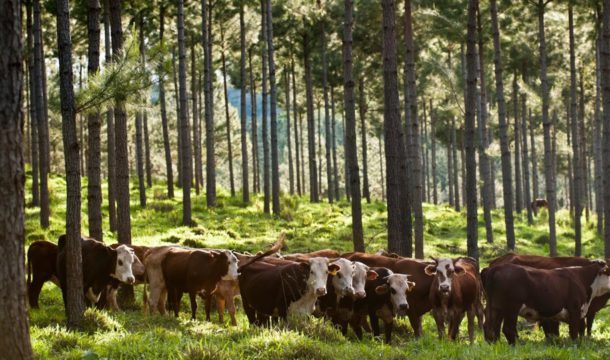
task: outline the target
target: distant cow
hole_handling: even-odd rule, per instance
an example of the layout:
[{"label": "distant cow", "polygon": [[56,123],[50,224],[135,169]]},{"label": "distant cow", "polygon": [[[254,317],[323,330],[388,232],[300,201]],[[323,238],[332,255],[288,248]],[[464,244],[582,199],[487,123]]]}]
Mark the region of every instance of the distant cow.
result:
[{"label": "distant cow", "polygon": [[417,286],[414,282],[408,280],[408,275],[402,274],[395,274],[390,269],[384,268],[378,268],[374,269],[378,276],[366,282],[366,297],[358,300],[354,305],[354,311],[350,322],[358,338],[362,340],[362,326],[363,320],[368,314],[373,332],[375,336],[380,336],[379,317],[384,322],[385,342],[390,344],[395,315],[405,316],[410,306],[407,298]]},{"label": "distant cow", "polygon": [[548,210],[548,201],[545,199],[539,198],[532,201],[531,206],[531,208],[536,215],[539,208],[547,208]]},{"label": "distant cow", "polygon": [[593,299],[610,291],[610,270],[604,261],[595,261],[585,266],[560,268],[550,270],[533,268],[514,264],[503,264],[485,269],[481,274],[487,297],[487,308],[485,328],[485,339],[493,343],[498,340],[501,328],[509,344],[514,345],[517,335],[517,319],[519,315],[531,321],[544,320],[563,321],[569,323],[569,333],[572,340],[577,338],[581,324],[581,319],[585,317]]},{"label": "distant cow", "polygon": [[[93,303],[97,303],[103,290],[115,279],[128,284],[132,284],[136,281],[132,271],[132,265],[135,259],[135,254],[133,250],[125,245],[121,245],[114,249],[96,240],[89,238],[81,238],[83,279],[83,286],[87,299]],[[66,297],[66,257],[65,248],[66,234],[59,237],[58,245],[57,266],[57,275],[60,282],[65,305]]]},{"label": "distant cow", "polygon": [[47,281],[51,281],[59,286],[59,281],[57,278],[56,265],[58,248],[57,245],[47,241],[42,240],[33,242],[28,248],[27,257],[27,270],[28,300],[31,308],[39,308],[38,300],[43,284]]},{"label": "distant cow", "polygon": [[315,257],[301,263],[279,259],[266,259],[267,262],[261,262],[249,265],[240,270],[239,283],[244,309],[251,325],[264,325],[269,323],[271,317],[287,319],[288,315],[307,315],[313,312],[317,298],[326,294],[326,285],[328,274],[338,272],[339,266],[335,264],[329,264],[328,259],[319,257]]},{"label": "distant cow", "polygon": [[359,261],[371,267],[384,267],[389,269],[398,274],[409,274],[411,282],[413,281],[418,285],[409,293],[409,308],[406,313],[409,318],[410,323],[414,331],[415,336],[418,337],[422,335],[422,330],[421,317],[426,313],[431,310],[432,306],[429,299],[430,287],[434,278],[424,272],[427,265],[433,264],[433,262],[416,260],[408,258],[392,258],[384,256],[357,252],[341,254],[341,256],[353,261]]},{"label": "distant cow", "polygon": [[[541,269],[553,269],[562,267],[577,266],[584,266],[589,265],[591,261],[585,258],[579,257],[551,257],[532,255],[525,255],[512,253],[508,253],[492,261],[489,266],[491,267],[507,263],[528,266]],[[579,333],[584,336],[585,326],[587,331],[587,335],[591,335],[592,328],[596,313],[605,307],[610,297],[610,293],[594,298],[589,307],[586,318],[586,325],[584,319]],[[552,320],[544,320],[540,322],[546,336],[559,336],[559,322]]]},{"label": "distant cow", "polygon": [[467,258],[451,259],[447,258],[434,259],[435,264],[426,266],[425,270],[427,274],[435,276],[430,291],[430,300],[433,306],[432,313],[435,320],[440,338],[445,336],[445,322],[449,327],[449,339],[456,340],[460,325],[465,312],[468,320],[468,332],[470,343],[474,341],[474,319],[476,315],[482,316],[481,294],[482,288],[479,280],[478,267],[475,259]]}]

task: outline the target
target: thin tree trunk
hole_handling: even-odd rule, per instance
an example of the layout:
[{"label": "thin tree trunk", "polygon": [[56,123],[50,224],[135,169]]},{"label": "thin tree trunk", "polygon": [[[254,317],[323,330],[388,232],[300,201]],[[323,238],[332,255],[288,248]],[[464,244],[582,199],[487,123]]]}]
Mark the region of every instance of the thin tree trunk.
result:
[{"label": "thin tree trunk", "polygon": [[195,41],[192,41],[191,46],[191,84],[192,118],[192,130],[193,148],[195,171],[194,175],[195,185],[195,191],[196,195],[200,195],[200,186],[203,187],[202,178],[198,175],[202,173],[202,162],[201,141],[199,137],[200,131],[199,127],[200,123],[198,116],[199,116],[198,101],[198,90],[197,61],[197,57],[195,47]]},{"label": "thin tree trunk", "polygon": [[[146,179],[146,187],[152,187],[152,168],[150,152],[150,145],[148,123],[148,117],[146,109],[147,101],[145,96],[143,102],[144,109],[142,111],[142,125],[143,129],[144,151],[144,160]],[[140,50],[142,65],[142,69],[145,70],[146,68],[146,55],[144,45],[143,29],[144,25],[144,18],[141,12],[140,14],[140,44],[141,48]]]},{"label": "thin tree trunk", "polygon": [[68,328],[79,328],[82,322],[84,311],[84,301],[81,244],[81,181],[78,164],[79,152],[79,146],[76,134],[76,120],[72,74],[71,48],[69,4],[67,0],[57,0],[57,30],[60,80],[60,94],[62,121],[62,129],[65,158],[65,163],[67,186],[66,219],[65,267],[66,280],[64,296],[64,301],[66,312]]},{"label": "thin tree trunk", "polygon": [[520,135],[519,131],[520,127],[519,120],[520,113],[519,112],[519,89],[516,72],[513,76],[513,100],[514,132],[514,156],[515,178],[515,208],[517,213],[521,214],[523,207],[523,200],[521,171],[520,150]]},{"label": "thin tree trunk", "polygon": [[[136,161],[139,191],[139,200],[141,209],[146,207],[146,194],[145,173],[143,139],[143,110],[138,110],[135,117],[136,123]],[[139,44],[140,56],[140,63],[143,68],[144,66],[144,47],[143,24],[142,16],[140,14],[140,29],[139,34],[140,40]]]},{"label": "thin tree trunk", "polygon": [[[23,53],[22,44],[21,1],[3,0],[0,16],[0,47],[2,51],[0,55],[0,123],[0,167],[2,171],[0,175],[0,219],[0,251],[3,257],[0,267],[0,288],[2,292],[0,299],[0,342],[2,356],[8,359],[34,359],[30,339],[28,317],[26,309],[26,297],[24,255],[25,229],[25,197],[24,190],[25,182],[23,158],[23,136],[22,129],[23,121],[21,108],[23,83],[22,60]],[[30,16],[29,4],[26,3],[28,15],[28,32]],[[28,35],[28,50],[31,49],[30,35]],[[32,62],[30,57],[28,64]]]},{"label": "thin tree trunk", "polygon": [[386,200],[385,185],[384,173],[383,160],[383,149],[382,138],[383,134],[379,134],[378,139],[378,151],[379,155],[380,173],[380,178],[381,196],[381,200],[384,201]]},{"label": "thin tree trunk", "polygon": [[[496,161],[495,159],[490,157],[490,161],[489,162],[490,166],[491,184],[492,184],[491,189],[491,204],[492,209],[496,209],[497,208],[496,199],[496,193],[495,189],[496,179]],[[493,141],[494,135],[494,134],[492,127],[488,128],[488,138],[490,142]]]},{"label": "thin tree trunk", "polygon": [[[108,171],[107,175],[108,179],[108,212],[110,231],[115,232],[117,229],[116,193],[116,159],[115,150],[116,146],[115,141],[114,118],[114,109],[110,107],[106,110],[107,130],[107,165]],[[104,0],[104,23],[105,57],[106,62],[109,63],[112,61],[111,53],[110,26],[110,11],[109,0]]]},{"label": "thin tree trunk", "polygon": [[433,105],[432,99],[430,99],[430,130],[431,152],[431,156],[433,160],[431,169],[432,173],[431,174],[433,186],[433,202],[436,206],[438,203],[438,198],[437,179],[436,175],[437,169],[436,144],[435,123],[435,113]]},{"label": "thin tree trunk", "polygon": [[[452,141],[451,150],[452,161],[453,175],[452,173],[454,190],[453,192],[454,196],[454,206],[456,211],[461,211],[460,192],[459,178],[458,174],[459,168],[458,164],[457,151],[458,146],[457,137],[457,131],[455,121],[455,117],[452,117],[451,130],[451,137]],[[462,178],[463,182],[466,179]]]},{"label": "thin tree trunk", "polygon": [[347,153],[346,149],[347,139],[347,130],[345,120],[345,110],[343,113],[343,119],[342,123],[343,131],[344,162],[344,169],[345,189],[346,197],[348,201],[351,201],[351,192],[349,186],[350,181],[349,174],[349,166],[347,162]]},{"label": "thin tree trunk", "polygon": [[496,87],[498,110],[500,141],[501,151],[504,206],[505,224],[506,228],[507,248],[510,250],[515,250],[515,235],[514,230],[513,207],[512,180],[509,145],[508,140],[504,93],[504,87],[502,75],[503,70],[501,56],[500,34],[498,25],[496,0],[491,0],[490,4],[490,8],[492,23],[494,50],[494,60],[496,80]]},{"label": "thin tree trunk", "polygon": [[319,193],[323,196],[322,175],[322,171],[323,167],[322,160],[322,150],[321,139],[322,135],[321,118],[321,108],[319,102],[317,104],[317,159],[318,169],[317,169],[319,189]]},{"label": "thin tree trunk", "polygon": [[308,34],[303,34],[304,62],[305,77],[306,93],[307,125],[309,174],[310,190],[310,201],[314,203],[319,202],[319,195],[317,173],[315,141],[315,124],[313,104],[313,90],[310,57],[310,40]]},{"label": "thin tree trunk", "polygon": [[[298,114],[298,108],[296,86],[296,81],[294,61],[293,55],[291,53],[291,65],[290,72],[292,84],[293,104],[293,116],[294,130],[295,148],[296,182],[297,193],[300,197],[302,194],[301,178],[300,153],[300,142],[298,126],[297,118]],[[289,111],[288,106],[286,111]]]},{"label": "thin tree trunk", "polygon": [[223,86],[224,100],[225,116],[227,131],[227,143],[228,155],[229,173],[230,187],[231,197],[235,197],[235,183],[234,178],[233,159],[233,155],[231,133],[231,124],[229,110],[228,90],[227,83],[227,79],[226,60],[224,46],[225,48],[224,35],[224,29],[221,25],[220,31],[221,37],[221,58],[222,66]]},{"label": "thin tree trunk", "polygon": [[452,207],[454,207],[454,197],[453,192],[454,188],[453,183],[453,154],[452,150],[453,144],[451,141],[446,147],[447,165],[447,180],[449,204]]},{"label": "thin tree trunk", "polygon": [[250,202],[249,187],[248,163],[247,140],[247,117],[246,94],[246,38],[245,40],[246,33],[244,17],[244,4],[243,1],[240,5],[239,19],[240,17],[240,122],[242,165],[242,201],[246,204]]},{"label": "thin tree trunk", "polygon": [[294,169],[292,155],[291,130],[290,125],[290,116],[291,110],[290,105],[290,88],[289,69],[286,67],[284,70],[285,101],[286,107],[286,135],[288,151],[289,182],[290,195],[294,195]]},{"label": "thin tree trunk", "polygon": [[[531,204],[532,201],[530,193],[529,163],[528,154],[527,127],[527,110],[526,95],[522,94],[521,98],[522,108],[522,120],[521,124],[522,144],[522,151],[521,153],[522,157],[523,179],[524,203],[527,212],[528,224],[531,225],[533,224],[533,216]],[[530,117],[531,115],[531,108],[530,110]]]},{"label": "thin tree trunk", "polygon": [[176,110],[176,118],[177,140],[177,150],[178,155],[177,164],[178,175],[177,180],[177,185],[180,189],[182,186],[182,151],[180,129],[180,103],[178,85],[177,61],[176,56],[176,50],[174,46],[172,49],[172,66],[173,76],[174,94]]},{"label": "thin tree trunk", "polygon": [[538,162],[536,149],[535,134],[536,122],[535,118],[530,113],[529,122],[530,144],[532,172],[532,199],[535,200],[540,196],[539,188],[538,167]]},{"label": "thin tree trunk", "polygon": [[[158,74],[159,78],[159,97],[161,117],[162,125],[164,150],[166,167],[167,183],[167,194],[170,199],[174,197],[173,174],[172,160],[169,136],[168,120],[167,115],[164,83],[163,54],[160,53],[161,58],[159,64]],[[163,49],[164,39],[165,6],[164,2],[160,2],[160,25],[159,34],[161,46]]]},{"label": "thin tree trunk", "polygon": [[581,203],[585,211],[585,220],[588,224],[590,217],[588,194],[589,192],[589,170],[588,172],[589,159],[587,159],[587,146],[585,130],[585,118],[584,114],[585,108],[584,101],[584,87],[582,70],[581,68],[580,77],[580,84],[579,107],[578,118],[579,140],[580,157],[581,161],[579,162],[581,178]]},{"label": "thin tree trunk", "polygon": [[217,202],[216,197],[216,169],[215,158],[214,119],[213,104],[214,100],[212,79],[213,75],[212,62],[212,42],[211,25],[212,15],[211,0],[206,4],[206,0],[201,0],[202,8],[202,43],[204,51],[204,100],[205,104],[206,140],[206,203],[208,207],[216,207]]},{"label": "thin tree trunk", "polygon": [[[102,203],[101,176],[101,141],[100,137],[101,129],[101,121],[99,111],[88,115],[88,135],[89,147],[87,165],[87,175],[88,179],[87,192],[87,203],[89,230],[89,236],[103,242],[102,221],[102,213],[101,209]],[[99,0],[88,0],[88,77],[92,76],[98,72],[99,68],[100,46],[100,14],[101,8]]]},{"label": "thin tree trunk", "polygon": [[262,73],[262,124],[263,160],[263,182],[264,204],[264,212],[268,214],[270,211],[270,200],[269,157],[268,123],[267,114],[267,103],[268,99],[267,86],[267,63],[267,53],[266,49],[267,43],[267,36],[266,25],[267,21],[266,10],[266,0],[261,0],[261,51]]},{"label": "thin tree trunk", "polygon": [[[349,168],[350,179],[345,181],[350,183],[352,219],[352,239],[355,251],[365,251],[362,221],[358,162],[357,157],[357,142],[355,112],[353,68],[352,50],[353,42],[352,30],[353,28],[353,0],[344,0],[344,10],[343,45],[342,49],[343,61],[344,99],[345,115],[345,120],[347,128],[345,128],[346,138],[345,146],[346,168]],[[312,80],[309,78],[309,86]]]},{"label": "thin tree trunk", "polygon": [[364,91],[364,78],[361,76],[359,80],[358,90],[359,92],[359,112],[361,132],[362,150],[362,158],[363,170],[362,174],[363,180],[363,186],[362,196],[366,199],[367,203],[371,202],[370,192],[369,188],[368,171],[367,141],[366,130],[366,125],[365,116],[368,109],[367,108],[365,96]]},{"label": "thin tree trunk", "polygon": [[183,225],[188,226],[192,225],[191,214],[191,204],[190,191],[192,180],[191,151],[191,142],[189,130],[189,123],[187,113],[188,100],[187,95],[186,70],[186,50],[184,28],[184,2],[181,0],[178,2],[177,15],[178,43],[179,50],[178,55],[179,88],[180,106],[180,120],[179,124],[182,143],[181,142],[182,152],[182,171],[181,171],[183,190]]},{"label": "thin tree trunk", "polygon": [[334,196],[336,200],[340,200],[341,196],[340,195],[338,173],[337,158],[337,154],[336,150],[337,146],[336,141],[336,128],[335,107],[334,88],[332,85],[330,88],[331,118],[332,140],[332,150],[333,172],[333,178]]},{"label": "thin tree trunk", "polygon": [[[324,19],[321,22],[322,52],[323,74],[323,92],[324,102],[325,136],[326,163],[327,185],[327,195],[330,203],[333,203],[336,196],[334,193],[334,187],[332,175],[333,173],[332,168],[331,151],[332,153],[331,132],[331,121],[329,112],[328,79],[328,71],[327,48],[326,42],[327,38]],[[364,195],[370,203],[370,194],[367,198],[368,188],[368,180],[366,176],[366,167],[364,167],[365,185],[363,185],[367,190],[364,191]]]},{"label": "thin tree trunk", "polygon": [[304,150],[303,129],[303,121],[302,123],[303,118],[302,113],[299,112],[298,120],[299,126],[299,134],[300,152],[301,174],[301,181],[302,189],[303,193],[306,193],[307,183],[306,185],[305,164],[304,158],[305,154]]},{"label": "thin tree trunk", "polygon": [[420,133],[422,141],[422,147],[421,149],[422,153],[423,177],[422,185],[423,185],[424,202],[431,203],[431,185],[430,181],[429,160],[429,151],[428,128],[428,118],[427,120],[429,108],[427,111],[427,106],[425,97],[422,102],[423,117],[421,129]]},{"label": "thin tree trunk", "polygon": [[280,194],[279,153],[277,115],[277,91],[273,34],[272,0],[267,0],[266,9],[267,22],[266,25],[268,48],[269,73],[270,91],[270,106],[271,124],[270,128],[271,132],[271,170],[272,204],[273,213],[278,217],[280,214]]},{"label": "thin tree trunk", "polygon": [[32,206],[40,206],[39,168],[39,154],[38,133],[39,125],[37,113],[37,97],[35,67],[35,60],[33,54],[34,49],[33,45],[34,41],[33,39],[32,2],[26,2],[27,42],[28,61],[29,83],[30,116],[31,130],[31,160],[32,186],[31,190],[32,196]]},{"label": "thin tree trunk", "polygon": [[[598,23],[597,28],[596,55],[596,83],[595,112],[594,135],[595,181],[595,194],[596,202],[597,224],[597,233],[602,236],[604,232],[604,208],[603,167],[602,146],[603,124],[603,116],[601,106],[602,97],[601,78],[601,57],[603,29]],[[601,14],[598,14],[599,21],[601,22]]]},{"label": "thin tree trunk", "polygon": [[[79,113],[77,116],[77,120],[79,128],[80,137],[79,138],[79,144],[81,144],[79,151],[80,171],[81,177],[84,177],[86,174],[85,167],[86,169],[86,162],[85,155],[86,151],[85,126],[85,120],[83,119],[83,115]],[[82,72],[83,66],[79,56],[79,79],[78,88],[81,89],[83,88]]]},{"label": "thin tree trunk", "polygon": [[251,125],[252,153],[252,158],[253,180],[253,192],[256,193],[259,191],[259,182],[260,184],[259,176],[258,153],[257,114],[256,82],[254,80],[253,70],[252,63],[252,48],[249,48],[248,53],[249,65],[250,79],[251,101]]}]

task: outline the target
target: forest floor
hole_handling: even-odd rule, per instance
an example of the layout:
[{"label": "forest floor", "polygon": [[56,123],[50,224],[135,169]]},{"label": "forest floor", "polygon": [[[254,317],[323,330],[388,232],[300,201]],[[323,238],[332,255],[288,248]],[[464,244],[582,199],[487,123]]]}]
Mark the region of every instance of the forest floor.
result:
[{"label": "forest floor", "polygon": [[[573,342],[567,339],[567,326],[562,326],[562,337],[552,342],[545,341],[543,333],[520,321],[520,339],[516,347],[508,346],[504,340],[491,346],[484,341],[482,332],[478,330],[474,344],[468,344],[465,320],[457,342],[438,341],[433,318],[428,314],[424,316],[424,337],[414,340],[408,321],[400,318],[391,346],[369,336],[359,342],[351,331],[346,338],[326,323],[318,319],[303,320],[296,326],[283,326],[260,329],[250,327],[242,311],[238,308],[238,325],[231,328],[226,315],[224,324],[219,324],[217,314],[212,313],[212,322],[205,322],[201,305],[197,321],[191,321],[185,301],[180,317],[144,315],[141,309],[141,286],[136,287],[137,306],[131,310],[116,312],[87,309],[85,329],[77,332],[66,330],[61,292],[54,284],[46,283],[40,297],[40,309],[29,309],[32,341],[36,357],[42,359],[97,358],[185,358],[228,359],[245,358],[268,359],[361,359],[365,358],[420,359],[610,359],[610,311],[604,310],[597,315],[592,337]],[[194,247],[224,248],[253,252],[263,249],[273,242],[282,231],[287,237],[284,253],[308,251],[325,248],[347,251],[352,250],[349,203],[344,200],[332,205],[326,203],[310,204],[305,198],[282,196],[282,212],[279,218],[263,214],[263,198],[256,195],[248,206],[242,206],[240,195],[232,199],[225,190],[219,192],[218,207],[212,211],[206,208],[204,195],[193,196],[193,216],[196,226],[188,228],[180,225],[182,217],[181,192],[177,189],[175,199],[166,199],[166,184],[156,183],[147,192],[147,208],[139,208],[137,185],[132,183],[131,215],[133,243],[145,245],[178,244]],[[457,256],[466,254],[466,211],[458,212],[447,206],[424,204],[426,256]],[[55,242],[65,228],[65,178],[50,176],[49,183],[52,216],[50,229],[44,230],[39,226],[38,208],[26,208],[26,244],[43,239]],[[544,209],[532,226],[528,225],[525,213],[516,216],[517,251],[523,253],[548,254],[547,218]],[[363,203],[363,221],[367,251],[374,252],[386,246],[386,205],[380,201],[369,204]],[[482,266],[506,251],[502,210],[493,211],[494,244],[486,243],[482,215],[479,225],[479,241]],[[568,212],[563,210],[558,213],[558,250],[561,255],[572,255],[574,234]],[[595,233],[595,223],[583,222],[583,255],[587,257],[602,257],[603,242]],[[87,228],[86,205],[86,182],[83,185],[83,234]],[[103,239],[107,243],[117,242],[114,234],[106,232]],[[104,208],[104,229],[108,229],[106,204]],[[27,189],[32,185],[28,176]],[[26,202],[32,201],[28,192]]]}]

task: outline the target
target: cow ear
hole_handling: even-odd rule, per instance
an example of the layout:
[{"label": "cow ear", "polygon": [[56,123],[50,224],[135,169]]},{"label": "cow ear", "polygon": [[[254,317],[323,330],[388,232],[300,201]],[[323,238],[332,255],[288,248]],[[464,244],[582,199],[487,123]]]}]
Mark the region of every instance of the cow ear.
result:
[{"label": "cow ear", "polygon": [[460,276],[465,274],[465,270],[462,266],[456,265],[454,267],[454,271],[456,275]]},{"label": "cow ear", "polygon": [[303,268],[303,271],[308,272],[309,272],[310,268],[310,267],[309,263],[300,263],[299,265],[302,270]]},{"label": "cow ear", "polygon": [[424,270],[426,275],[430,276],[434,276],[436,273],[436,265],[427,265]]},{"label": "cow ear", "polygon": [[383,295],[388,293],[389,289],[389,285],[385,284],[378,286],[375,288],[375,292],[379,295]]},{"label": "cow ear", "polygon": [[328,274],[332,276],[335,276],[340,269],[340,266],[336,264],[330,264],[328,267]]},{"label": "cow ear", "polygon": [[411,292],[415,286],[416,284],[415,282],[411,281],[407,281],[408,289],[407,287],[407,292]]},{"label": "cow ear", "polygon": [[374,280],[378,278],[378,273],[372,270],[368,270],[366,274],[366,280],[370,281]]}]

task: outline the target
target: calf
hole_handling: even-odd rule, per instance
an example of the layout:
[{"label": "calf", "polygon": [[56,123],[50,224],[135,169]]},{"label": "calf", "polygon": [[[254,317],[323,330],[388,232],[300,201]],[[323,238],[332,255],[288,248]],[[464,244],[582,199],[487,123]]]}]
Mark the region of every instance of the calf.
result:
[{"label": "calf", "polygon": [[[489,266],[490,267],[508,263],[527,266],[542,269],[553,269],[562,267],[577,266],[584,266],[588,265],[592,262],[586,258],[578,257],[551,257],[532,255],[525,255],[512,253],[508,253],[492,261]],[[594,298],[588,310],[585,320],[582,320],[581,325],[580,334],[584,335],[585,327],[587,331],[587,335],[591,335],[592,328],[596,313],[605,307],[610,298],[610,294],[606,294]],[[547,337],[554,336],[559,336],[559,322],[554,320],[544,320],[540,322]]]},{"label": "calf", "polygon": [[327,287],[327,294],[319,298],[317,306],[322,314],[331,320],[334,325],[340,328],[344,337],[347,333],[347,326],[353,314],[353,310],[355,301],[366,297],[365,286],[367,280],[373,280],[377,278],[378,274],[362,263],[358,262],[352,262],[346,259],[338,259],[332,263],[339,265],[340,269],[335,275],[328,278]]},{"label": "calf", "polygon": [[472,344],[474,337],[474,316],[482,313],[481,296],[481,287],[476,260],[469,258],[460,258],[456,259],[443,258],[434,260],[436,264],[428,265],[425,269],[426,273],[434,277],[430,291],[430,300],[433,306],[432,313],[436,323],[440,340],[445,336],[445,322],[449,327],[449,339],[456,340],[460,325],[465,313],[467,314],[469,339]]},{"label": "calf", "polygon": [[549,319],[568,322],[570,337],[576,339],[579,331],[581,319],[585,317],[593,299],[610,291],[610,270],[604,261],[595,261],[585,266],[560,268],[550,270],[534,268],[512,264],[504,264],[484,269],[481,275],[487,296],[487,310],[485,326],[485,337],[487,341],[494,342],[498,340],[502,324],[502,330],[509,344],[514,345],[517,334],[517,317],[521,315],[529,320]]},{"label": "calf", "polygon": [[290,315],[310,315],[313,311],[317,298],[326,294],[326,281],[329,273],[335,273],[339,270],[339,266],[335,264],[329,264],[327,258],[314,257],[305,262],[296,262],[279,259],[265,259],[274,263],[263,262],[250,265],[240,270],[239,285],[245,311],[251,324],[260,326],[269,323],[271,317],[278,317],[285,320]]},{"label": "calf", "polygon": [[[81,238],[82,256],[83,286],[87,299],[92,303],[97,303],[103,290],[115,279],[121,282],[132,284],[136,281],[132,271],[132,264],[134,263],[135,255],[133,250],[125,245],[121,245],[114,249],[96,240],[89,238]],[[61,286],[64,303],[66,305],[66,261],[65,246],[66,236],[62,235],[59,239],[58,244],[57,267],[57,274]]]},{"label": "calf", "polygon": [[548,209],[548,201],[545,199],[539,198],[532,201],[531,206],[531,208],[536,215],[538,210],[538,209],[543,207]]},{"label": "calf", "polygon": [[395,274],[390,269],[384,268],[378,268],[374,269],[378,276],[366,282],[366,297],[356,301],[350,322],[358,338],[362,340],[362,326],[363,320],[368,313],[374,336],[380,336],[379,319],[380,317],[384,323],[385,342],[390,344],[394,320],[395,315],[405,315],[409,308],[409,304],[407,301],[407,292],[411,292],[415,288],[415,283],[408,280],[408,275],[402,274]]},{"label": "calf", "polygon": [[59,286],[59,281],[57,278],[56,266],[58,249],[57,245],[47,241],[42,240],[33,242],[28,248],[27,257],[27,272],[28,300],[31,308],[39,308],[38,300],[41,290],[44,283],[49,280]]},{"label": "calf", "polygon": [[388,268],[395,273],[402,274],[408,274],[411,280],[415,282],[418,286],[413,289],[409,295],[410,306],[406,313],[413,329],[416,337],[422,336],[422,330],[421,317],[433,308],[432,307],[429,297],[433,277],[426,274],[425,269],[427,265],[434,263],[406,258],[392,258],[384,256],[357,252],[341,254],[341,256],[353,261],[359,261],[371,267],[383,267]]}]

